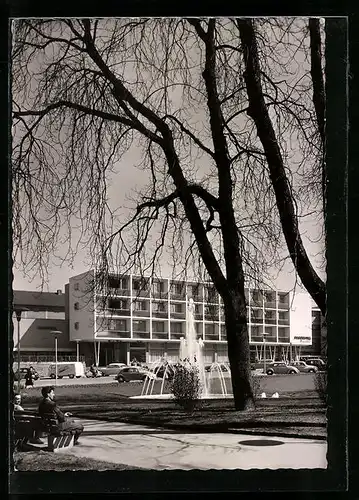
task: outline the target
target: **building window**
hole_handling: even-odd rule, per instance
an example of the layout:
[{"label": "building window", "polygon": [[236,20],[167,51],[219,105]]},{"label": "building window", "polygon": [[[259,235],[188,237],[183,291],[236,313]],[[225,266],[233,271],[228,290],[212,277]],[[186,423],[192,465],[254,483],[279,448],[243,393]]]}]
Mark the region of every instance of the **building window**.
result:
[{"label": "building window", "polygon": [[276,311],[265,311],[265,322],[271,324],[276,323]]},{"label": "building window", "polygon": [[174,333],[182,333],[184,328],[183,329],[184,325],[182,323],[178,322],[171,322],[171,332]]},{"label": "building window", "polygon": [[188,285],[187,290],[188,295],[194,299],[194,300],[198,300],[200,297],[200,286],[198,285]]},{"label": "building window", "polygon": [[183,305],[181,304],[171,304],[171,312],[174,313],[178,314],[183,313]]},{"label": "building window", "polygon": [[126,320],[114,319],[110,319],[108,322],[108,329],[112,331],[118,331],[122,332],[127,331],[126,324]]},{"label": "building window", "polygon": [[218,302],[218,297],[217,292],[214,286],[212,286],[206,285],[205,290],[205,299],[209,302]]},{"label": "building window", "polygon": [[265,301],[268,302],[275,302],[275,292],[269,291],[265,291],[267,292],[264,292]]},{"label": "building window", "polygon": [[156,281],[154,282],[154,286],[153,288],[155,293],[160,294],[164,293],[165,291],[165,283],[162,281]]},{"label": "building window", "polygon": [[74,304],[74,308],[75,310],[79,310],[79,302],[75,302]]},{"label": "building window", "polygon": [[119,281],[119,289],[124,290],[128,290],[128,279],[126,278],[121,278]]},{"label": "building window", "polygon": [[137,311],[146,311],[148,310],[147,305],[148,303],[146,301],[142,300],[138,301],[135,301],[134,304],[134,310]]},{"label": "building window", "polygon": [[148,284],[148,280],[144,279],[133,279],[133,289],[136,291],[147,290]]},{"label": "building window", "polygon": [[289,295],[287,294],[279,294],[279,301],[281,304],[285,304],[289,302],[288,301]]},{"label": "building window", "polygon": [[166,307],[164,302],[154,302],[152,305],[153,312],[166,312]]},{"label": "building window", "polygon": [[158,333],[165,333],[165,322],[163,321],[154,321],[153,324],[153,332]]},{"label": "building window", "polygon": [[79,330],[79,322],[75,322],[74,325],[75,330]]},{"label": "building window", "polygon": [[208,335],[215,335],[215,325],[213,324],[205,324],[205,334]]},{"label": "building window", "polygon": [[79,283],[74,283],[74,290],[77,291],[79,290]]},{"label": "building window", "polygon": [[133,330],[137,332],[146,332],[146,321],[140,320],[134,320],[133,323]]},{"label": "building window", "polygon": [[183,283],[172,283],[171,286],[171,290],[172,294],[177,295],[182,295],[183,291]]}]

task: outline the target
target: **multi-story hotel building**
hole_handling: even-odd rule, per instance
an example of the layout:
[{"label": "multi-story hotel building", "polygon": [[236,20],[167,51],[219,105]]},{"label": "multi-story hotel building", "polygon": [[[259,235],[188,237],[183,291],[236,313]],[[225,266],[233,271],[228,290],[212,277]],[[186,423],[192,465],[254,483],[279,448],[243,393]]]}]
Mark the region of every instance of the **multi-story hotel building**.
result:
[{"label": "multi-story hotel building", "polygon": [[[81,354],[89,361],[101,365],[116,361],[129,363],[134,357],[140,361],[152,362],[162,357],[172,360],[178,360],[180,339],[185,336],[186,326],[186,306],[188,298],[193,298],[195,306],[195,323],[198,338],[202,338],[204,345],[204,361],[209,363],[215,360],[224,361],[228,360],[223,308],[222,300],[211,282],[202,283],[169,279],[149,278],[132,275],[119,276],[113,275],[108,277],[106,284],[99,285],[93,270],[71,278],[67,290],[69,296],[68,305],[69,339],[80,344]],[[269,290],[247,289],[248,325],[252,359],[264,357],[275,359],[289,356],[287,351],[294,349],[298,355],[301,346],[310,346],[312,342],[312,303],[308,294]]]}]

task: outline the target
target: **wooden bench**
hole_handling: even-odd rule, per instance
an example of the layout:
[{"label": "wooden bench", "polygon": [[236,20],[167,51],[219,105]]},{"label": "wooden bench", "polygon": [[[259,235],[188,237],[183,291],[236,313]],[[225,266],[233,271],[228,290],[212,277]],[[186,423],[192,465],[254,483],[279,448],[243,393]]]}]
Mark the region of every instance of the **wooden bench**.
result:
[{"label": "wooden bench", "polygon": [[74,444],[74,434],[72,431],[59,429],[56,419],[51,416],[43,418],[35,412],[23,411],[14,411],[15,429],[15,446],[20,447],[26,445],[31,445],[31,440],[41,437],[47,437],[47,446],[41,447],[50,451],[57,452],[71,448]]}]

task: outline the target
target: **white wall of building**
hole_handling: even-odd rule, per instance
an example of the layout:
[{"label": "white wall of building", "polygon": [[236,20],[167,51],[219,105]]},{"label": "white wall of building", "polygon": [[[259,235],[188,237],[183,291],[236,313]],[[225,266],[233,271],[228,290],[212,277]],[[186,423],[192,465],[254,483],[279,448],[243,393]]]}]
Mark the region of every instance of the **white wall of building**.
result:
[{"label": "white wall of building", "polygon": [[[80,340],[83,341],[93,341],[95,330],[95,304],[94,275],[94,271],[89,271],[70,278],[69,283],[69,333],[70,341]],[[78,328],[75,327],[77,323]]]},{"label": "white wall of building", "polygon": [[290,340],[292,345],[311,345],[312,341],[312,303],[311,298],[308,293],[302,292],[291,295],[290,325]]}]

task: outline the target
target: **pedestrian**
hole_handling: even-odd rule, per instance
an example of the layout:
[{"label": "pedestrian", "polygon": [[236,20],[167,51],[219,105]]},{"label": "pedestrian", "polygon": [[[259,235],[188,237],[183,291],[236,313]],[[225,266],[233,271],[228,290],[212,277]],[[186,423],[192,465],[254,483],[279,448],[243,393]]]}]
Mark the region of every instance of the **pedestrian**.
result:
[{"label": "pedestrian", "polygon": [[33,372],[30,367],[29,369],[28,367],[25,377],[25,387],[28,388],[33,388],[34,384],[34,377]]},{"label": "pedestrian", "polygon": [[43,398],[39,405],[38,412],[42,418],[52,418],[56,419],[59,430],[66,430],[74,432],[74,445],[80,444],[78,442],[79,437],[83,431],[83,425],[70,418],[71,413],[67,412],[62,412],[54,400],[55,399],[54,386],[49,386],[47,387],[43,387],[41,391]]},{"label": "pedestrian", "polygon": [[14,399],[14,411],[24,411],[23,407],[21,405],[21,395],[19,394],[15,394]]}]

